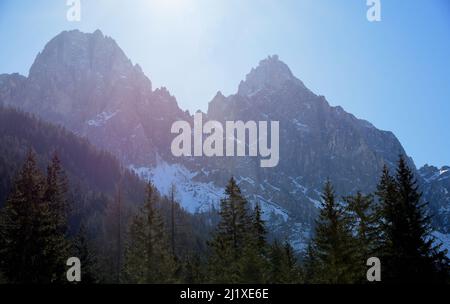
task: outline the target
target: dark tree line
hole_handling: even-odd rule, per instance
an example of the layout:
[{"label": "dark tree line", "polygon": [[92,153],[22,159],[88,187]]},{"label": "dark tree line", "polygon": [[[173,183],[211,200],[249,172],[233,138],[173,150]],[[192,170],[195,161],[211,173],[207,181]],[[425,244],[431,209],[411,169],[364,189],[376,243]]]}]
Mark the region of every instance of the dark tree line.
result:
[{"label": "dark tree line", "polygon": [[265,237],[267,233],[259,204],[252,210],[248,202],[242,194],[235,180],[231,178],[225,190],[226,197],[221,201],[220,210],[220,220],[212,239],[209,243],[210,251],[207,262],[207,280],[214,283],[292,283],[300,281],[300,272],[291,246],[287,242],[282,245],[278,242],[269,245]]},{"label": "dark tree line", "polygon": [[382,282],[395,283],[449,283],[450,267],[448,259],[431,233],[431,218],[427,211],[426,204],[422,202],[416,181],[404,158],[400,157],[395,174],[391,175],[387,167],[384,168],[375,195],[365,195],[358,193],[354,196],[346,197],[342,201],[338,201],[330,181],[326,183],[323,195],[323,202],[316,228],[316,233],[309,247],[305,266],[307,282],[320,283],[359,283],[366,282],[366,260],[371,257],[378,257],[381,262]]},{"label": "dark tree line", "polygon": [[38,168],[34,154],[30,152],[12,187],[0,216],[0,280],[15,283],[65,283],[66,259],[72,255],[81,259],[83,283],[107,282],[112,283],[282,283],[366,283],[367,258],[379,257],[382,267],[382,282],[406,283],[411,282],[449,282],[449,261],[431,234],[431,221],[413,175],[404,159],[400,158],[396,172],[392,176],[386,167],[383,171],[376,193],[367,195],[361,193],[343,198],[337,197],[329,180],[325,185],[322,197],[322,206],[306,256],[300,256],[287,241],[274,240],[269,242],[261,208],[248,202],[232,177],[227,184],[218,215],[218,224],[211,232],[200,235],[195,227],[203,224],[186,215],[176,201],[174,187],[168,197],[161,195],[151,183],[146,186],[144,203],[134,209],[123,203],[124,190],[121,185],[117,185],[116,194],[101,219],[103,228],[97,231],[99,226],[80,220],[76,233],[69,234],[69,219],[75,215],[73,197],[67,194],[69,186],[58,157],[54,155],[44,175]]},{"label": "dark tree line", "polygon": [[1,213],[1,225],[2,243],[0,249],[0,266],[5,277],[11,282],[29,283],[50,282],[63,282],[65,277],[65,263],[71,250],[70,244],[66,238],[67,230],[67,219],[68,205],[66,199],[67,184],[58,157],[54,156],[47,170],[46,177],[38,169],[34,154],[30,152]]}]

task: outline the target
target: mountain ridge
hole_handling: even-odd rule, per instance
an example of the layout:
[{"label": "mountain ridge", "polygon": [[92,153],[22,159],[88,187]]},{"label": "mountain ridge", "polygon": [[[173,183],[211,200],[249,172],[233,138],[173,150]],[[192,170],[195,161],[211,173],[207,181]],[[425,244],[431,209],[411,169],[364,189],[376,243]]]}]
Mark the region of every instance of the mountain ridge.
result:
[{"label": "mountain ridge", "polygon": [[[383,165],[394,168],[399,154],[407,154],[393,132],[380,130],[367,121],[357,118],[340,107],[331,107],[324,96],[316,95],[306,87],[276,55],[261,60],[259,65],[251,70],[239,85],[235,94],[225,96],[219,91],[209,103],[205,118],[221,121],[230,120],[280,120],[280,164],[272,170],[258,168],[256,159],[248,157],[236,158],[174,158],[170,152],[171,135],[170,126],[176,120],[186,120],[192,124],[192,115],[180,108],[175,97],[164,87],[155,89],[137,64],[133,65],[114,40],[97,31],[87,34],[77,31],[65,31],[51,40],[37,57],[31,68],[29,77],[14,75],[0,75],[0,103],[21,108],[54,123],[61,124],[77,134],[88,138],[93,144],[114,154],[127,166],[132,168],[144,178],[158,178],[156,184],[164,187],[168,181],[162,172],[170,172],[173,181],[181,182],[182,196],[189,198],[189,210],[195,212],[213,206],[220,196],[216,191],[232,175],[236,177],[245,193],[253,203],[260,202],[267,213],[267,220],[272,223],[271,229],[292,240],[292,233],[307,233],[314,222],[323,182],[329,178],[335,184],[338,195],[353,193],[358,190],[371,193],[374,189]],[[435,181],[427,182],[422,174],[417,174],[427,199],[440,200],[432,203],[437,211],[441,210],[442,197],[434,194],[448,189]],[[444,212],[438,222],[446,229],[450,215]],[[418,173],[413,160],[408,158],[409,165]]]}]

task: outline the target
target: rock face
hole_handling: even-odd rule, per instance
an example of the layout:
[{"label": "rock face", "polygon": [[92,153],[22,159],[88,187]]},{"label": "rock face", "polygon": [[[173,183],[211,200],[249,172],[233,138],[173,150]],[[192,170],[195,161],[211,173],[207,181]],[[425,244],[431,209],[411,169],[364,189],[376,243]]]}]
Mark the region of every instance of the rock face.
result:
[{"label": "rock face", "polygon": [[434,219],[435,226],[444,233],[450,233],[450,166],[445,166],[439,169],[433,166],[425,165],[424,167],[420,168],[419,173],[422,178],[422,188],[424,196],[429,203]]},{"label": "rock face", "polygon": [[[399,154],[407,154],[392,132],[379,130],[368,122],[357,118],[338,107],[331,107],[326,99],[311,92],[277,56],[271,56],[261,61],[240,84],[236,94],[225,96],[219,92],[210,102],[204,120],[280,121],[280,162],[275,168],[261,168],[257,157],[174,158],[169,150],[174,135],[170,133],[172,123],[177,120],[192,121],[192,116],[178,107],[176,100],[165,88],[153,90],[151,82],[137,65],[133,65],[114,40],[97,31],[91,34],[71,31],[62,33],[48,43],[32,65],[28,78],[18,75],[0,75],[0,104],[15,106],[35,114],[51,122],[61,124],[81,136],[85,136],[94,144],[115,154],[124,164],[133,168],[145,178],[151,178],[163,189],[173,180],[179,183],[180,199],[192,212],[204,210],[211,204],[218,203],[221,189],[232,174],[252,201],[261,203],[273,231],[298,240],[298,233],[307,233],[315,218],[323,184],[329,177],[339,194],[347,194],[358,191],[369,192],[374,190],[384,164],[394,168]],[[450,180],[443,179],[449,172],[426,166],[420,170],[419,179],[434,211],[440,212],[436,223],[442,231],[448,231]],[[409,159],[410,165],[415,169],[413,161]]]},{"label": "rock face", "polygon": [[169,147],[167,133],[161,134],[160,131],[170,129],[171,122],[178,117],[183,118],[186,114],[178,108],[175,98],[164,88],[153,91],[151,82],[143,73],[138,65],[133,65],[113,39],[106,37],[98,30],[92,34],[85,34],[78,31],[63,32],[50,41],[38,55],[30,70],[29,78],[11,76],[9,82],[21,87],[18,93],[10,84],[11,89],[1,90],[4,104],[17,106],[54,123],[62,124],[79,135],[88,137],[94,144],[112,152],[126,163],[146,165],[155,161],[156,147]]},{"label": "rock face", "polygon": [[25,83],[27,79],[23,76],[16,73],[11,75],[7,74],[0,74],[0,105],[5,101],[10,101],[15,100],[20,93],[23,92]]},{"label": "rock face", "polygon": [[[220,93],[210,102],[206,115],[207,119],[222,121],[229,120],[280,121],[280,161],[276,168],[260,168],[258,159],[250,158],[218,158],[207,159],[201,166],[211,173],[205,178],[223,182],[228,176],[235,175],[248,196],[262,203],[281,207],[289,216],[289,221],[311,224],[315,218],[320,195],[324,182],[328,178],[333,182],[339,194],[353,193],[359,190],[369,192],[374,190],[384,164],[394,168],[399,154],[405,154],[403,147],[391,132],[379,130],[367,121],[361,120],[346,112],[340,107],[331,107],[323,96],[318,96],[313,93],[298,79],[294,77],[287,65],[280,61],[276,55],[261,61],[258,67],[252,70],[240,84],[237,94],[226,97]],[[411,159],[410,164],[415,168]]]}]

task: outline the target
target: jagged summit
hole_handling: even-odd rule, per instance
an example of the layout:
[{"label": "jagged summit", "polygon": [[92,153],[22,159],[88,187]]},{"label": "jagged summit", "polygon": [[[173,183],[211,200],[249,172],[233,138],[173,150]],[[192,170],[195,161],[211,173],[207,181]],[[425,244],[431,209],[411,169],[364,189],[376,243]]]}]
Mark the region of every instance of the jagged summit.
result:
[{"label": "jagged summit", "polygon": [[225,97],[221,91],[220,90],[218,91],[217,92],[214,98],[225,98]]},{"label": "jagged summit", "polygon": [[123,51],[118,45],[115,40],[104,35],[99,29],[92,33],[84,33],[78,30],[72,30],[70,31],[63,31],[47,43],[43,51],[39,53],[30,69],[29,78],[34,79],[38,79],[46,77],[59,78],[70,73],[79,79],[84,79],[94,77],[102,77],[107,78],[114,74],[120,77],[129,77],[133,74],[142,72],[138,66],[133,66],[132,62],[127,57]]},{"label": "jagged summit", "polygon": [[244,96],[250,96],[261,90],[266,89],[276,90],[281,88],[288,82],[295,83],[306,89],[306,88],[302,82],[294,76],[289,67],[279,59],[278,55],[272,55],[274,56],[269,56],[265,59],[261,60],[256,68],[252,68],[249,74],[246,75],[245,81],[241,81],[239,87],[238,94]]},{"label": "jagged summit", "polygon": [[53,123],[60,124],[79,135],[85,136],[94,144],[113,153],[126,164],[152,163],[154,155],[159,147],[170,147],[166,133],[174,119],[183,119],[186,115],[178,106],[175,98],[165,87],[153,91],[151,82],[138,65],[134,65],[115,41],[98,30],[92,33],[84,33],[78,30],[62,32],[52,39],[37,56],[30,70],[29,76],[20,78],[13,75],[0,77],[0,94],[0,104],[16,106]]}]

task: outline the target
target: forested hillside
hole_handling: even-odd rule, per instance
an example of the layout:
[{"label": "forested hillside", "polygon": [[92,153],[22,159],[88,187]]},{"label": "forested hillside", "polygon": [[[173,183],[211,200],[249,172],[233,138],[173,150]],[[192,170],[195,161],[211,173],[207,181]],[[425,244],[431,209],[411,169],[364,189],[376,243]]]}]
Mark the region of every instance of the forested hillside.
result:
[{"label": "forested hillside", "polygon": [[[5,208],[5,203],[15,190],[15,184],[20,176],[22,168],[31,155],[36,163],[37,169],[43,177],[51,164],[53,158],[57,158],[67,180],[64,195],[68,203],[66,238],[77,239],[81,230],[89,245],[89,250],[98,257],[98,266],[105,268],[98,273],[99,279],[106,281],[115,281],[117,276],[113,274],[118,272],[123,262],[123,257],[127,241],[128,225],[134,215],[144,202],[146,184],[128,170],[122,167],[110,153],[98,150],[91,145],[87,139],[81,138],[59,126],[52,125],[23,112],[14,109],[0,107],[0,178],[0,207]],[[193,251],[201,252],[205,246],[203,241],[210,230],[210,224],[204,224],[202,217],[185,213],[177,203],[173,202],[174,212],[169,198],[161,196],[155,204],[167,224],[174,213],[178,231],[176,238],[176,249],[180,256],[185,256]]]}]

